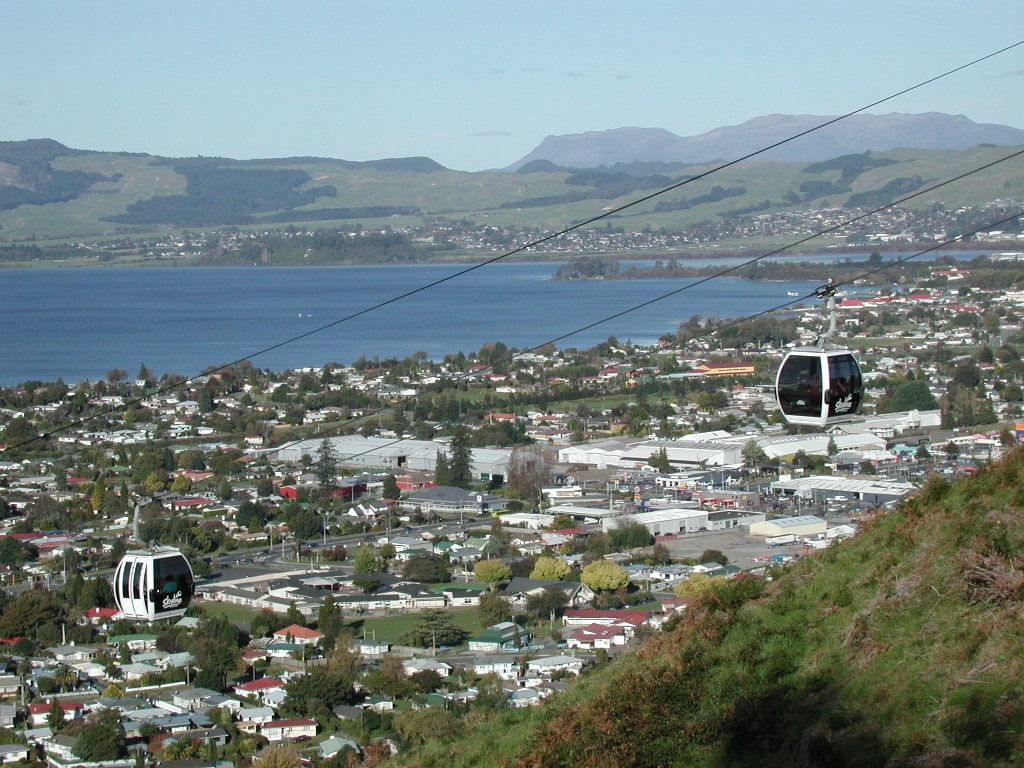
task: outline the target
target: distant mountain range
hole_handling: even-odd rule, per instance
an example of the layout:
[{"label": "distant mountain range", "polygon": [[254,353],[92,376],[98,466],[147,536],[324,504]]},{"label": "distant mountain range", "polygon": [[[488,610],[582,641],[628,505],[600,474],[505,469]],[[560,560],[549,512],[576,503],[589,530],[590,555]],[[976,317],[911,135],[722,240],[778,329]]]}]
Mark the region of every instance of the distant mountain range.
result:
[{"label": "distant mountain range", "polygon": [[[679,163],[694,164],[741,157],[836,119],[831,116],[777,114],[754,118],[739,125],[722,127],[696,136],[682,137],[663,129],[631,127],[546,137],[536,149],[503,170],[515,171],[541,160],[565,168],[594,168],[635,163]],[[939,113],[910,114],[892,113],[883,115],[861,114],[855,115],[760,154],[758,158],[784,161],[811,162],[868,151],[884,151],[900,147],[926,149],[965,149],[981,144],[1004,146],[1024,145],[1024,130],[1002,125],[976,123],[964,116]]]}]

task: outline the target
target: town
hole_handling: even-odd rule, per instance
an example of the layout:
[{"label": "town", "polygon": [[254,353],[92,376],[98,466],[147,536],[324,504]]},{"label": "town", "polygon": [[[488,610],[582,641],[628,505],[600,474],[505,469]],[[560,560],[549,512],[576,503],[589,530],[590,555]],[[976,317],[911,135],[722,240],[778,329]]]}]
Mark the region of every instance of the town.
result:
[{"label": "town", "polygon": [[[278,372],[237,364],[188,378],[112,369],[103,382],[30,382],[0,390],[1,636],[5,645],[0,678],[0,761],[126,767],[188,759],[241,765],[286,749],[319,766],[372,765],[438,734],[458,734],[468,716],[540,704],[678,620],[694,597],[721,579],[760,579],[855,535],[860,522],[913,495],[929,482],[975,472],[1022,440],[1021,285],[997,286],[985,264],[938,265],[915,284],[839,302],[840,340],[856,352],[864,371],[866,400],[859,417],[818,431],[784,424],[771,383],[788,344],[809,343],[822,329],[819,307],[805,307],[719,332],[713,321],[696,318],[650,348],[609,340],[591,350],[515,350],[498,343],[433,362],[419,356]],[[140,622],[117,608],[113,570],[126,553],[162,545],[186,554],[195,576],[195,598],[182,616]],[[1015,263],[1023,255],[1006,252],[990,260]]]}]

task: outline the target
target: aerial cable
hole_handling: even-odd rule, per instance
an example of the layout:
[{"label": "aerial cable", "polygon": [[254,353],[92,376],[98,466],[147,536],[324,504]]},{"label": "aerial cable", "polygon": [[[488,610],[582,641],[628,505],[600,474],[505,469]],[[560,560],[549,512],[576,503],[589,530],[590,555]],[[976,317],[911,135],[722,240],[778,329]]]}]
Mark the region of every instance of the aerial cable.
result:
[{"label": "aerial cable", "polygon": [[[368,307],[256,351],[252,354],[207,370],[202,374],[159,388],[148,394],[147,398],[190,384],[199,378],[231,368],[241,363],[388,306],[482,268],[622,212],[721,171],[911,92],[1023,45],[1021,40],[927,79],[882,98],[739,157],[720,164],[700,174],[688,177],[661,189],[539,238],[487,260],[407,291]],[[110,414],[119,412],[142,402],[145,398],[134,398],[96,414],[59,426],[13,446],[7,446],[0,453],[33,442],[38,439],[44,439]],[[608,317],[557,339],[562,339],[660,300],[667,295]],[[723,275],[735,270],[727,270]]]}]

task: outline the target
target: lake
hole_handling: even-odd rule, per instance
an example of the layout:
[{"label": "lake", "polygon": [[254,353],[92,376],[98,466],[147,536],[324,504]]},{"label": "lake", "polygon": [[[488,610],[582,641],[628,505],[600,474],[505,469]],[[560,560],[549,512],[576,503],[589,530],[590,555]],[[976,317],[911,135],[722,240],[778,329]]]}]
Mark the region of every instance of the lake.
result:
[{"label": "lake", "polygon": [[473,267],[454,264],[318,267],[7,269],[0,272],[0,385],[9,386],[30,380],[75,382],[104,379],[110,369],[123,368],[132,378],[144,363],[158,376],[169,372],[191,377],[210,367],[248,358],[257,367],[276,371],[330,363],[350,364],[360,358],[404,358],[420,351],[436,361],[450,353],[478,351],[486,342],[502,341],[510,347],[529,349],[554,341],[558,348],[587,348],[614,336],[621,342],[652,343],[693,316],[743,317],[790,301],[789,291],[807,294],[818,284],[805,282],[767,282],[721,277],[663,299],[657,299],[696,281],[689,279],[665,280],[552,281],[559,263],[499,263]]}]

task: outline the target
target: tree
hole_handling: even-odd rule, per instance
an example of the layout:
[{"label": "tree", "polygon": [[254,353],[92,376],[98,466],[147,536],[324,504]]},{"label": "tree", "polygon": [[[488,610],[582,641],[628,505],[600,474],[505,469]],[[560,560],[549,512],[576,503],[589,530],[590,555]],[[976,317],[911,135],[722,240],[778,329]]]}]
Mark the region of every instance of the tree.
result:
[{"label": "tree", "polygon": [[612,545],[616,550],[620,551],[645,547],[653,543],[654,538],[647,527],[639,522],[614,528],[609,533]]},{"label": "tree", "polygon": [[297,716],[310,717],[320,717],[328,715],[335,706],[354,703],[358,698],[354,688],[354,680],[349,674],[328,668],[318,667],[314,674],[299,675],[291,678],[285,687],[286,697],[284,704],[285,710]]},{"label": "tree", "polygon": [[489,626],[511,620],[513,615],[511,603],[506,597],[494,592],[489,592],[482,595],[479,600],[478,615],[480,623],[484,626]]},{"label": "tree", "polygon": [[573,575],[573,567],[567,562],[558,558],[543,555],[538,557],[530,574],[531,579],[551,581],[568,581]]},{"label": "tree", "polygon": [[429,553],[418,553],[408,558],[401,566],[401,572],[404,577],[410,580],[426,583],[442,583],[448,581],[448,570],[444,555]]},{"label": "tree", "polygon": [[698,559],[700,563],[716,562],[722,565],[727,565],[729,562],[729,558],[721,550],[715,549],[706,549],[700,554]]},{"label": "tree", "polygon": [[365,574],[374,572],[380,570],[380,561],[373,547],[365,545],[361,545],[357,550],[354,559],[354,572],[357,574]]},{"label": "tree", "polygon": [[197,739],[191,738],[185,735],[165,740],[163,755],[164,760],[170,761],[199,759],[203,756],[205,749],[204,744]]},{"label": "tree", "polygon": [[444,679],[437,671],[430,669],[424,669],[409,675],[409,680],[419,693],[431,693],[443,687],[445,683]]},{"label": "tree", "polygon": [[539,619],[547,618],[552,621],[557,615],[569,602],[568,596],[564,590],[553,588],[546,588],[539,593],[530,595],[527,599],[526,608],[529,613]]},{"label": "tree", "polygon": [[467,489],[471,487],[473,479],[472,470],[472,454],[469,439],[469,431],[464,425],[458,424],[453,431],[449,459],[449,485],[456,487]]},{"label": "tree", "polygon": [[320,607],[318,613],[317,627],[320,632],[324,634],[324,645],[329,648],[334,642],[340,633],[344,624],[344,619],[332,595],[328,593]]},{"label": "tree", "polygon": [[659,542],[653,546],[651,552],[648,562],[653,565],[667,565],[673,562],[672,554],[665,545]]},{"label": "tree", "polygon": [[264,768],[299,768],[302,764],[302,758],[295,746],[291,744],[275,744],[266,746],[257,753],[254,764]]},{"label": "tree", "polygon": [[924,380],[908,380],[897,388],[886,404],[879,403],[878,413],[889,413],[916,410],[938,410],[939,404]]},{"label": "tree", "polygon": [[38,628],[46,624],[57,623],[62,619],[62,607],[58,599],[58,593],[41,590],[27,590],[22,592],[14,599],[8,603],[0,616],[0,637],[34,637]]},{"label": "tree", "polygon": [[195,664],[201,670],[195,679],[196,686],[220,690],[226,685],[228,676],[237,669],[241,654],[238,643],[240,630],[223,616],[204,615],[194,632],[189,648]]},{"label": "tree", "polygon": [[94,512],[103,509],[106,495],[106,484],[104,479],[101,477],[94,483],[91,499],[92,508]]},{"label": "tree", "polygon": [[327,671],[339,675],[353,683],[357,680],[362,670],[362,658],[358,650],[354,648],[351,635],[340,636],[327,657],[326,662]]},{"label": "tree", "polygon": [[70,691],[77,687],[79,680],[79,676],[77,670],[71,668],[66,665],[60,665],[53,676],[55,682],[62,691]]},{"label": "tree", "polygon": [[761,466],[767,462],[768,458],[767,454],[755,440],[751,439],[746,442],[742,450],[742,455],[745,465],[750,468],[756,468]]},{"label": "tree", "polygon": [[439,609],[427,609],[422,611],[413,627],[403,636],[402,641],[406,644],[418,647],[457,646],[465,640],[467,633],[459,627],[455,626],[449,613]]},{"label": "tree", "polygon": [[439,486],[452,486],[451,473],[448,460],[444,453],[439,450],[436,455],[435,466],[435,483]]},{"label": "tree", "polygon": [[60,700],[55,697],[50,701],[50,708],[47,714],[47,725],[55,732],[62,730],[66,724],[63,709],[60,704]]},{"label": "tree", "polygon": [[489,710],[501,710],[507,707],[508,695],[504,688],[503,682],[497,674],[492,672],[482,676],[476,685],[477,695],[473,703],[474,708]]},{"label": "tree", "polygon": [[317,459],[313,469],[322,493],[329,494],[336,487],[338,460],[333,443],[325,437],[320,443]]},{"label": "tree", "polygon": [[396,477],[392,474],[388,474],[383,483],[382,498],[391,501],[397,501],[401,499],[401,491],[398,485]]},{"label": "tree", "polygon": [[127,756],[127,748],[125,731],[121,722],[121,714],[119,710],[111,708],[103,708],[88,717],[85,724],[73,747],[73,753],[84,761],[95,762],[117,760]]},{"label": "tree", "polygon": [[191,490],[192,482],[188,476],[184,474],[176,475],[170,486],[170,491],[181,494],[186,494]]},{"label": "tree", "polygon": [[230,481],[225,478],[220,481],[217,486],[216,491],[217,498],[223,501],[228,501],[233,497],[234,490]]},{"label": "tree", "polygon": [[705,574],[699,573],[697,574],[692,574],[686,579],[675,586],[672,590],[679,596],[699,598],[703,597],[711,593],[714,589],[716,580],[724,580],[724,577],[710,577]]},{"label": "tree", "polygon": [[669,473],[673,470],[668,457],[666,448],[662,447],[657,451],[651,454],[648,458],[648,465],[663,473]]},{"label": "tree", "polygon": [[511,570],[508,565],[499,560],[478,560],[474,567],[474,574],[476,578],[490,585],[493,592],[497,583],[508,579],[511,575]]},{"label": "tree", "polygon": [[362,685],[377,694],[398,698],[404,698],[409,696],[414,692],[415,686],[409,682],[401,658],[394,654],[387,654],[382,658],[378,667],[363,677]]},{"label": "tree", "polygon": [[614,591],[626,586],[629,582],[629,574],[624,568],[609,560],[599,559],[584,567],[581,576],[581,581],[588,587],[596,592],[601,591]]},{"label": "tree", "polygon": [[447,710],[431,707],[403,712],[395,716],[394,726],[400,737],[410,745],[420,745],[433,740],[451,741],[461,736],[464,732],[463,722],[453,713]]},{"label": "tree", "polygon": [[551,483],[551,468],[545,455],[535,448],[527,446],[517,446],[512,449],[509,460],[508,477],[508,486],[519,498],[535,501],[540,499],[542,489]]}]

